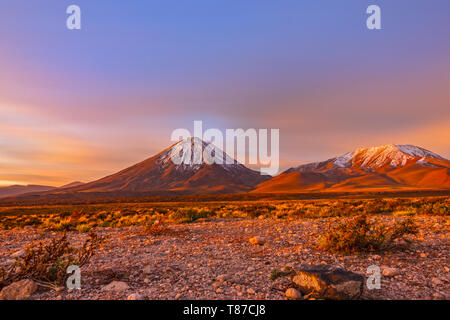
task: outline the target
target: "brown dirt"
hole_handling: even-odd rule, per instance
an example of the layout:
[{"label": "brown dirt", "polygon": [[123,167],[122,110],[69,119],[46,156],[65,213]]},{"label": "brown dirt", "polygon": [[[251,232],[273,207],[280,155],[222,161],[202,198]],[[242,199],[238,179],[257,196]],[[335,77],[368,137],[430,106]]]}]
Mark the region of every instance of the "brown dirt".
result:
[{"label": "brown dirt", "polygon": [[[353,255],[347,256],[331,254],[315,249],[317,239],[332,219],[311,219],[289,220],[261,219],[254,220],[220,219],[181,225],[171,225],[172,233],[160,235],[143,235],[141,227],[123,228],[100,228],[96,231],[107,238],[103,247],[87,266],[82,267],[82,289],[73,291],[65,289],[58,291],[41,288],[32,298],[37,299],[126,299],[130,294],[139,293],[147,299],[285,299],[285,291],[290,285],[290,280],[286,277],[273,281],[269,279],[272,270],[276,268],[280,270],[287,266],[297,269],[303,265],[324,264],[333,264],[364,275],[368,266],[373,265],[396,268],[400,273],[393,277],[382,277],[380,290],[369,290],[365,287],[362,299],[450,299],[450,282],[449,219],[445,217],[431,216],[415,218],[421,228],[419,234],[411,237],[413,244],[387,253]],[[11,262],[11,254],[34,242],[50,238],[57,234],[28,228],[23,230],[0,231],[0,265]],[[131,288],[121,292],[103,291],[102,287],[114,280],[125,281]],[[71,232],[68,237],[76,245],[80,245],[87,238],[86,234]],[[262,245],[250,244],[249,239],[255,236],[263,237],[266,242]],[[390,223],[397,218],[389,216],[382,218]]]}]

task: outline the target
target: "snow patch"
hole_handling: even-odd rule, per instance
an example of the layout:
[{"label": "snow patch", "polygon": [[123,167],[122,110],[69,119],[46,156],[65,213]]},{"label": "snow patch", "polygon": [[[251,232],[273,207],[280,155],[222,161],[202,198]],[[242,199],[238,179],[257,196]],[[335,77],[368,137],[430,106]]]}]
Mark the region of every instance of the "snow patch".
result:
[{"label": "snow patch", "polygon": [[440,156],[432,152],[422,148],[416,146],[410,145],[396,145],[397,148],[404,153],[414,157],[426,157],[430,158],[445,159]]},{"label": "snow patch", "polygon": [[334,165],[335,165],[338,167],[344,168],[350,166],[353,158],[354,154],[353,152],[349,152],[345,154],[336,158],[334,161]]}]

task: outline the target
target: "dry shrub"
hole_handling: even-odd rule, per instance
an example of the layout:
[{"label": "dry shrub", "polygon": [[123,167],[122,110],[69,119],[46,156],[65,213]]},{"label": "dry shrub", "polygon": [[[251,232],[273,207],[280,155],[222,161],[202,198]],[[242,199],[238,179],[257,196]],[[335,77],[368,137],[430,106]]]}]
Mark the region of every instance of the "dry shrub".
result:
[{"label": "dry shrub", "polygon": [[348,254],[360,252],[382,251],[391,248],[395,240],[400,239],[409,234],[417,234],[417,226],[411,217],[396,222],[390,226],[385,224],[379,219],[375,219],[369,220],[366,215],[360,215],[355,217],[349,218],[336,225],[329,225],[327,233],[319,239],[319,246],[323,249],[331,252],[344,253]]},{"label": "dry shrub", "polygon": [[174,231],[170,229],[167,223],[163,221],[158,220],[153,223],[145,227],[143,231],[143,234],[148,235],[152,235],[156,236],[163,235],[172,234],[175,232]]},{"label": "dry shrub", "polygon": [[207,218],[215,215],[215,212],[204,208],[178,208],[175,212],[170,215],[170,219],[175,222],[178,223],[191,223],[196,221],[197,220]]},{"label": "dry shrub", "polygon": [[70,224],[77,224],[79,220],[83,214],[84,213],[80,210],[77,210],[73,212],[70,216]]},{"label": "dry shrub", "polygon": [[7,270],[0,270],[0,287],[7,285],[12,282],[24,279],[30,279],[50,286],[63,285],[70,274],[66,273],[68,266],[72,265],[76,265],[80,268],[88,262],[100,245],[104,239],[91,232],[88,239],[84,242],[82,247],[77,249],[71,246],[65,233],[59,238],[54,238],[49,242],[45,244],[40,242],[38,246],[32,245],[26,248],[24,256],[17,258],[14,264]]}]

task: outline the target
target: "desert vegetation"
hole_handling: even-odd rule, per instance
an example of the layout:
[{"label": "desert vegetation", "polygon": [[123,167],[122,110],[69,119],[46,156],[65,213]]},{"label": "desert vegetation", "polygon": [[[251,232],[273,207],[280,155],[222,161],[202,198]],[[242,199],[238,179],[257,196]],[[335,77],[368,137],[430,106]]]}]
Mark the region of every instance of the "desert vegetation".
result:
[{"label": "desert vegetation", "polygon": [[6,230],[22,228],[28,226],[41,229],[56,231],[70,231],[87,232],[96,227],[110,227],[151,226],[157,221],[179,224],[217,218],[235,218],[252,219],[263,218],[286,219],[310,218],[347,217],[364,214],[369,215],[391,215],[396,216],[437,215],[446,216],[450,214],[450,199],[446,197],[436,197],[432,198],[404,198],[382,199],[358,199],[279,201],[209,202],[198,203],[194,202],[164,203],[121,203],[86,205],[43,206],[21,207],[6,207],[0,208],[0,229]]},{"label": "desert vegetation", "polygon": [[418,228],[412,217],[405,218],[401,220],[397,221],[390,225],[385,224],[378,218],[370,218],[366,215],[360,215],[350,218],[348,218],[334,225],[330,224],[325,235],[319,239],[319,244],[321,248],[332,252],[352,254],[352,253],[389,250],[394,245],[394,241],[402,239],[406,236],[417,234]]},{"label": "desert vegetation", "polygon": [[[287,200],[129,203],[115,203],[80,205],[19,206],[0,208],[0,286],[4,297],[15,296],[16,288],[30,288],[23,296],[41,299],[122,299],[126,298],[173,299],[278,299],[303,297],[293,289],[300,288],[291,281],[298,271],[308,265],[316,265],[340,268],[365,275],[367,267],[374,264],[380,266],[384,279],[382,291],[367,291],[362,293],[364,299],[433,298],[444,299],[448,290],[447,272],[450,199],[446,197],[413,197],[405,198]],[[83,268],[82,290],[69,291],[64,288],[67,267],[73,264]],[[302,292],[304,300],[313,297]]]},{"label": "desert vegetation", "polygon": [[71,265],[76,265],[81,268],[89,261],[99,247],[103,239],[91,231],[88,238],[80,248],[73,247],[67,238],[65,233],[58,237],[54,237],[45,243],[41,242],[30,245],[17,256],[13,264],[8,267],[0,267],[0,288],[16,281],[27,279],[31,279],[37,282],[42,286],[55,287],[63,285],[68,277],[67,268]]}]

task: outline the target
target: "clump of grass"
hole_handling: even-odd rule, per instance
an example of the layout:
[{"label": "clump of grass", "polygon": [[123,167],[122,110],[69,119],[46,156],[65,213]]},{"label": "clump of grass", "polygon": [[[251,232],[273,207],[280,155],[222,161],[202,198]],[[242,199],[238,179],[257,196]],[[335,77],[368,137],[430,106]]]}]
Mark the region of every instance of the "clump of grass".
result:
[{"label": "clump of grass", "polygon": [[386,225],[378,219],[369,220],[367,215],[360,215],[355,217],[349,218],[336,225],[329,225],[327,233],[319,239],[319,246],[323,249],[335,253],[342,253],[349,254],[361,252],[382,251],[391,248],[395,240],[400,239],[407,235],[417,233],[417,226],[411,217],[396,222],[391,226]]},{"label": "clump of grass", "polygon": [[212,215],[212,212],[211,212],[207,210],[194,208],[180,208],[169,217],[175,222],[178,223],[190,223],[195,221],[199,219],[206,218]]},{"label": "clump of grass", "polygon": [[285,267],[283,272],[275,268],[272,271],[270,276],[270,280],[275,281],[276,279],[294,274],[294,270],[290,267]]},{"label": "clump of grass", "polygon": [[400,211],[395,211],[391,214],[396,217],[410,216],[414,216],[416,213],[412,210],[398,210]]},{"label": "clump of grass", "polygon": [[170,234],[174,232],[169,228],[168,223],[158,220],[144,228],[143,234],[156,236]]},{"label": "clump of grass", "polygon": [[49,286],[63,285],[69,276],[66,272],[69,265],[76,265],[80,268],[88,262],[99,247],[103,239],[91,231],[89,239],[87,239],[81,248],[75,248],[71,246],[65,233],[59,238],[54,238],[48,243],[40,243],[37,246],[31,245],[25,249],[25,255],[16,259],[15,263],[6,270],[0,268],[0,287],[10,284],[10,283],[24,279],[31,279]]},{"label": "clump of grass", "polygon": [[91,228],[92,230],[92,225],[86,224],[80,224],[76,226],[76,230],[81,233],[85,233],[90,232]]}]

